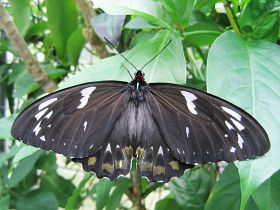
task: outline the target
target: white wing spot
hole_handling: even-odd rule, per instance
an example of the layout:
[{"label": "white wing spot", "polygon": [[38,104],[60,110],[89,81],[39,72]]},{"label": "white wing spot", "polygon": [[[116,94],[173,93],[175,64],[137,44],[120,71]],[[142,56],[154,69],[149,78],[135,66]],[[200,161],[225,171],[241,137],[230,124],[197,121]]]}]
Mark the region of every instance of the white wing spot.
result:
[{"label": "white wing spot", "polygon": [[241,123],[232,118],[231,119],[231,120],[238,129],[240,131],[244,130],[245,128]]},{"label": "white wing spot", "polygon": [[41,127],[41,122],[43,121],[40,121],[36,126],[33,131],[35,133],[36,137],[41,129],[40,125]]},{"label": "white wing spot", "polygon": [[51,124],[50,124],[46,127],[51,128]]},{"label": "white wing spot", "polygon": [[105,152],[106,154],[107,151],[112,152],[111,149],[111,148],[110,144],[108,144],[106,149]]},{"label": "white wing spot", "polygon": [[74,147],[76,150],[77,146],[77,145],[75,145]]},{"label": "white wing spot", "polygon": [[52,142],[54,142],[54,139],[52,139]]},{"label": "white wing spot", "polygon": [[40,138],[42,141],[46,141],[45,136],[41,136]]},{"label": "white wing spot", "polygon": [[193,152],[193,156],[194,155],[197,153]]},{"label": "white wing spot", "polygon": [[238,143],[240,148],[241,148],[242,150],[244,141],[240,134],[238,134],[238,135]]},{"label": "white wing spot", "polygon": [[190,112],[196,115],[197,115],[197,111],[195,109],[196,107],[194,103],[192,102],[198,98],[193,94],[186,91],[181,91],[181,94],[184,96],[187,103],[187,106]]},{"label": "white wing spot", "polygon": [[84,108],[88,102],[88,100],[91,94],[96,88],[97,87],[88,87],[81,90],[81,92],[82,98],[80,100],[81,104],[76,108],[79,109]]},{"label": "white wing spot", "polygon": [[86,130],[87,126],[87,121],[85,121],[83,125],[84,127],[84,132]]},{"label": "white wing spot", "polygon": [[181,154],[181,150],[180,152],[179,148],[177,148],[177,152],[180,154]]},{"label": "white wing spot", "polygon": [[153,146],[151,146],[150,149],[153,150]]},{"label": "white wing spot", "polygon": [[160,146],[158,151],[158,155],[159,154],[163,155],[163,151],[161,146]]},{"label": "white wing spot", "polygon": [[41,111],[35,115],[35,118],[38,120],[47,112],[48,108],[45,109]]},{"label": "white wing spot", "polygon": [[40,104],[38,109],[41,110],[49,105],[53,103],[57,100],[57,98],[53,98],[51,99],[50,99]]},{"label": "white wing spot", "polygon": [[228,138],[228,134],[223,135],[226,137],[224,138]]},{"label": "white wing spot", "polygon": [[229,114],[239,121],[241,121],[241,115],[234,111],[226,107],[222,106],[222,109]]},{"label": "white wing spot", "polygon": [[232,147],[231,146],[230,152],[234,153],[236,150],[236,148]]},{"label": "white wing spot", "polygon": [[190,133],[189,127],[186,127],[186,131],[187,139],[189,136],[189,131]]},{"label": "white wing spot", "polygon": [[225,121],[225,123],[229,130],[234,129],[234,127],[227,121]]},{"label": "white wing spot", "polygon": [[65,146],[66,145],[65,141],[63,145]]},{"label": "white wing spot", "polygon": [[209,151],[206,151],[207,154],[209,154]]},{"label": "white wing spot", "polygon": [[117,144],[116,148],[120,148],[121,147]]},{"label": "white wing spot", "polygon": [[91,145],[89,149],[92,149],[93,145]]},{"label": "white wing spot", "polygon": [[45,118],[50,119],[51,115],[52,117],[53,111],[50,111],[45,117]]}]

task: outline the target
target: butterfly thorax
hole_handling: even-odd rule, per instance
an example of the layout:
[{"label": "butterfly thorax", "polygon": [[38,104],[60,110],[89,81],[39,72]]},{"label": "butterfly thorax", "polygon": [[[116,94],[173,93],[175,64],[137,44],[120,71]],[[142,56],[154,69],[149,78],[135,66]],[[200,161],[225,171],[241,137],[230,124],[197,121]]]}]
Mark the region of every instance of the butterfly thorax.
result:
[{"label": "butterfly thorax", "polygon": [[136,71],[138,72],[134,74],[135,76],[133,80],[131,81],[129,86],[130,90],[130,99],[135,105],[137,107],[140,105],[138,104],[145,101],[145,95],[147,92],[148,88],[144,78],[144,74],[139,70],[140,71]]}]

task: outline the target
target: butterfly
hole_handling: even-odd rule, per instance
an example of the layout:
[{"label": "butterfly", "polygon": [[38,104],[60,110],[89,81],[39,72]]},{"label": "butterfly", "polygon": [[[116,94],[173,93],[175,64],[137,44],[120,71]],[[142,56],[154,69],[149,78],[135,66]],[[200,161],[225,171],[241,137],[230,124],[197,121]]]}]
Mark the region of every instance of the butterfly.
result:
[{"label": "butterfly", "polygon": [[163,83],[146,83],[143,71],[138,69],[131,82],[105,81],[86,83],[60,90],[50,94],[36,101],[19,114],[12,127],[11,133],[17,139],[22,140],[23,143],[61,154],[71,158],[75,162],[81,163],[84,170],[94,172],[98,178],[107,177],[111,180],[116,180],[119,176],[128,174],[131,168],[131,159],[137,159],[137,173],[139,177],[143,176],[154,182],[167,182],[173,177],[181,176],[185,170],[193,167],[198,164],[203,164],[211,162],[243,160],[251,159],[264,154],[269,150],[270,144],[267,134],[260,124],[251,116],[236,106],[222,99],[210,94],[182,85]]}]

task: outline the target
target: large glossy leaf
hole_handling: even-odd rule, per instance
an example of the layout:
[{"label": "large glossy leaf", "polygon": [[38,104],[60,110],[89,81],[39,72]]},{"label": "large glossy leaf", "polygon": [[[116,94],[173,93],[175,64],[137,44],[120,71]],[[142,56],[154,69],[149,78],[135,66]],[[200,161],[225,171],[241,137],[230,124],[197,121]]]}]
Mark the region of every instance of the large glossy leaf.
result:
[{"label": "large glossy leaf", "polygon": [[68,57],[70,64],[75,65],[75,67],[78,63],[79,58],[82,50],[86,42],[81,28],[80,28],[76,30],[75,30],[71,35],[68,40],[67,45],[67,49]]},{"label": "large glossy leaf", "polygon": [[[172,40],[170,45],[151,63],[144,69],[145,77],[147,82],[166,82],[184,84],[185,82],[185,73],[186,65],[181,41],[178,36],[166,30],[158,33],[154,38],[138,44],[130,50],[123,54],[139,69],[163,48],[171,38]],[[130,82],[131,79],[124,66],[132,73],[136,71],[119,55],[118,55],[102,60],[85,70],[77,73],[61,84],[61,87],[66,87],[85,82],[105,80],[120,80]]]},{"label": "large glossy leaf", "polygon": [[30,25],[31,21],[30,17],[31,13],[30,9],[31,5],[30,4],[31,0],[9,0],[11,7],[13,19],[17,27],[21,33],[23,35],[24,35]]},{"label": "large glossy leaf", "polygon": [[185,209],[181,207],[177,202],[172,195],[169,195],[164,198],[160,200],[156,203],[155,210],[172,210],[170,209],[177,210],[181,210]]},{"label": "large glossy leaf", "polygon": [[279,103],[280,105],[280,62],[279,58],[280,54],[280,48],[278,45],[262,41],[252,42],[250,41],[246,42],[234,33],[226,32],[216,40],[211,49],[208,58],[207,76],[208,78],[208,91],[213,94],[217,95],[241,107],[249,112],[258,120],[268,133],[271,143],[271,149],[265,156],[255,160],[241,162],[237,163],[238,168],[241,180],[241,195],[242,197],[241,208],[244,208],[249,197],[253,191],[276,171],[280,168],[280,162],[275,160],[279,159],[280,144],[279,128],[280,122],[279,118],[280,114]]},{"label": "large glossy leaf", "polygon": [[100,8],[110,15],[137,15],[142,17],[156,24],[161,26],[168,27],[171,20],[170,16],[168,15],[166,10],[165,10],[161,1],[145,0],[138,1],[122,0],[114,1],[116,0],[93,0],[94,6]]},{"label": "large glossy leaf", "polygon": [[234,164],[229,164],[226,168],[219,179],[215,184],[210,194],[206,204],[205,210],[212,210],[223,209],[226,207],[227,210],[239,210],[240,208],[240,180],[237,168]]},{"label": "large glossy leaf", "polygon": [[196,169],[191,170],[186,172],[182,177],[176,178],[171,181],[169,185],[171,192],[178,203],[186,210],[203,210],[207,199],[215,180],[215,171],[213,167],[209,167],[203,166],[203,167]]},{"label": "large glossy leaf", "polygon": [[20,150],[18,151],[13,160],[13,164],[15,164],[22,160],[23,159],[31,155],[40,149],[38,148],[36,148],[32,146],[26,145],[23,144]]},{"label": "large glossy leaf", "polygon": [[16,209],[19,210],[37,210],[41,209],[48,210],[57,210],[58,208],[58,203],[57,199],[54,194],[48,191],[40,190],[35,190],[30,192],[25,196],[20,198],[17,204]]},{"label": "large glossy leaf", "polygon": [[67,61],[67,43],[69,38],[73,32],[77,29],[78,25],[78,14],[74,0],[46,0],[47,15],[49,27],[51,32],[51,36],[55,47],[57,52],[60,59],[64,61]]},{"label": "large glossy leaf", "polygon": [[279,197],[280,193],[280,184],[279,186],[280,180],[280,173],[279,171],[276,173],[269,179],[258,188],[257,189],[253,194],[253,197],[256,203],[260,210],[271,209],[280,209],[280,201]]}]

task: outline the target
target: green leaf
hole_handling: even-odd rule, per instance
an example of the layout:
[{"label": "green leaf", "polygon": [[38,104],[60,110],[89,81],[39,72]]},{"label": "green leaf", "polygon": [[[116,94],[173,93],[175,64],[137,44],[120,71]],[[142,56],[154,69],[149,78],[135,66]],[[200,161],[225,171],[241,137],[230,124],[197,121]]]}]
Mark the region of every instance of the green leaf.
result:
[{"label": "green leaf", "polygon": [[253,196],[254,199],[259,209],[280,209],[280,202],[279,198],[280,190],[280,184],[279,186],[280,180],[280,171],[278,171],[269,179],[265,182],[258,188],[254,191]]},{"label": "green leaf", "polygon": [[44,70],[47,74],[49,78],[54,79],[63,78],[67,73],[67,71],[66,70],[62,68],[54,67],[54,66],[50,64],[46,64],[45,66],[44,64]]},{"label": "green leaf", "polygon": [[132,186],[132,184],[131,180],[123,177],[120,177],[115,183],[115,188],[113,192],[112,193],[109,198],[107,198],[106,210],[114,210],[118,208],[120,204],[121,199],[123,195],[128,189],[128,188]]},{"label": "green leaf", "polygon": [[272,12],[276,7],[280,5],[280,2],[277,0],[255,0],[249,2],[242,11],[239,22],[244,32],[247,32],[247,36],[254,39],[261,40],[265,40],[273,42],[277,40],[279,29],[280,20],[279,19],[279,12]]},{"label": "green leaf", "polygon": [[0,209],[3,210],[8,210],[9,208],[10,200],[10,196],[8,195],[4,195],[6,196],[1,196],[0,199]]},{"label": "green leaf", "polygon": [[19,210],[37,210],[41,209],[48,210],[57,210],[58,208],[58,203],[57,199],[53,193],[47,191],[39,190],[36,190],[32,191],[25,196],[19,199],[19,200],[17,203],[16,209]]},{"label": "green leaf", "polygon": [[8,181],[8,187],[10,188],[14,187],[30,173],[33,168],[36,162],[42,154],[44,152],[40,150],[28,157],[21,161],[16,167],[13,171],[11,176],[9,180]]},{"label": "green leaf", "polygon": [[28,28],[31,23],[30,15],[31,17],[30,4],[31,0],[9,0],[11,7],[13,19],[17,27],[22,35],[24,35]]},{"label": "green leaf", "polygon": [[28,29],[25,36],[25,39],[32,39],[32,36],[44,36],[44,32],[48,29],[48,23],[46,21],[42,21],[35,24],[32,24]]},{"label": "green leaf", "polygon": [[173,23],[176,27],[177,28],[182,31],[188,25],[191,13],[193,9],[195,1],[191,0],[179,0],[181,1],[175,0],[162,0],[164,8],[167,10],[172,19]]},{"label": "green leaf", "polygon": [[67,200],[67,203],[65,209],[68,210],[73,210],[79,208],[81,204],[80,196],[82,192],[83,189],[89,180],[92,178],[93,174],[91,173],[86,173],[83,179],[80,183],[78,187],[74,189],[74,190],[71,197]]},{"label": "green leaf", "polygon": [[187,44],[193,46],[197,46],[212,45],[215,40],[215,39],[223,33],[223,30],[217,26],[213,24],[201,22],[198,22],[193,25],[187,28],[186,32],[184,32],[184,44]]},{"label": "green leaf", "polygon": [[22,145],[18,146],[19,145],[14,144],[8,152],[1,152],[0,155],[0,167],[2,167],[2,166],[6,160],[7,160],[15,156],[20,149],[21,149]]},{"label": "green leaf", "polygon": [[161,2],[162,1],[154,1],[148,0],[134,1],[132,4],[130,1],[126,0],[117,0],[119,1],[111,0],[93,0],[94,6],[100,8],[106,12],[107,14],[114,15],[135,15],[140,16],[145,19],[152,22],[153,24],[158,25],[164,27],[170,27],[169,24],[171,21],[171,19],[164,8]]},{"label": "green leaf", "polygon": [[212,210],[223,209],[226,207],[227,210],[239,210],[240,208],[241,193],[240,190],[240,180],[237,168],[234,164],[229,164],[226,168],[219,179],[215,184],[213,188],[212,189],[206,204],[205,210]]},{"label": "green leaf", "polygon": [[279,141],[279,134],[278,129],[280,121],[276,116],[280,116],[280,111],[279,107],[280,101],[280,62],[279,58],[280,54],[280,48],[278,45],[262,41],[243,41],[236,33],[226,32],[217,39],[210,50],[208,57],[207,75],[208,87],[208,91],[213,94],[223,98],[239,106],[252,114],[267,131],[271,144],[271,150],[264,156],[255,160],[241,162],[235,163],[237,164],[241,180],[241,208],[243,210],[251,193],[261,184],[280,168],[280,162],[276,161],[279,157],[280,146]]},{"label": "green leaf", "polygon": [[70,63],[71,64],[76,66],[78,63],[79,58],[82,50],[86,42],[83,35],[82,29],[77,29],[77,30],[73,32],[69,38],[67,43],[67,47],[68,59]]},{"label": "green leaf", "polygon": [[105,178],[101,179],[100,179],[98,183],[96,183],[96,209],[98,210],[102,210],[108,201],[107,199],[108,199],[110,191],[113,185],[114,184],[107,179]]},{"label": "green leaf", "polygon": [[195,2],[195,9],[201,9],[206,7],[209,8],[213,7],[216,3],[225,1],[223,0],[198,0],[196,1]]},{"label": "green leaf", "polygon": [[40,186],[40,188],[51,192],[58,198],[59,206],[62,207],[66,206],[67,202],[67,200],[71,197],[75,187],[70,180],[68,180],[60,176],[56,173],[49,173],[47,172],[46,174],[42,176]]},{"label": "green leaf", "polygon": [[[130,50],[123,54],[138,68],[141,68],[146,63],[163,48],[171,38],[172,40],[170,45],[144,69],[145,77],[147,82],[166,82],[184,84],[185,82],[185,74],[186,64],[182,45],[180,37],[166,30],[164,31],[158,32],[154,38],[138,44]],[[83,71],[77,73],[66,81],[60,84],[61,87],[65,87],[86,82],[106,80],[113,80],[130,81],[131,79],[123,65],[132,72],[136,71],[126,62],[123,59],[120,55],[117,55],[97,62],[94,65]]]},{"label": "green leaf", "polygon": [[68,40],[72,34],[78,27],[78,14],[74,0],[46,0],[47,15],[49,27],[51,32],[51,36],[59,58],[60,59],[64,62],[66,62],[68,53],[67,52],[67,44]]},{"label": "green leaf", "polygon": [[155,210],[182,210],[185,208],[181,208],[181,207],[174,198],[170,195],[169,195],[164,198],[160,200],[156,203]]},{"label": "green leaf", "polygon": [[31,155],[37,151],[39,150],[39,149],[32,146],[27,145],[23,145],[16,155],[15,156],[13,160],[13,164],[15,164],[22,160],[23,159]]},{"label": "green leaf", "polygon": [[182,207],[186,210],[190,209],[191,210],[203,210],[204,206],[214,182],[215,170],[213,167],[209,167],[204,166],[197,169],[193,169],[188,171],[181,177],[173,179],[169,184],[170,189],[172,194],[173,194],[175,199],[180,205]]},{"label": "green leaf", "polygon": [[15,90],[14,95],[15,97],[19,98],[23,96],[32,92],[38,88],[40,88],[39,87],[38,83],[36,83],[33,77],[26,71],[24,71],[18,76],[15,82],[14,87]]},{"label": "green leaf", "polygon": [[11,130],[13,123],[17,116],[17,114],[13,114],[7,117],[1,118],[0,119],[0,140],[2,140],[13,139],[13,138],[10,132],[11,132]]}]

